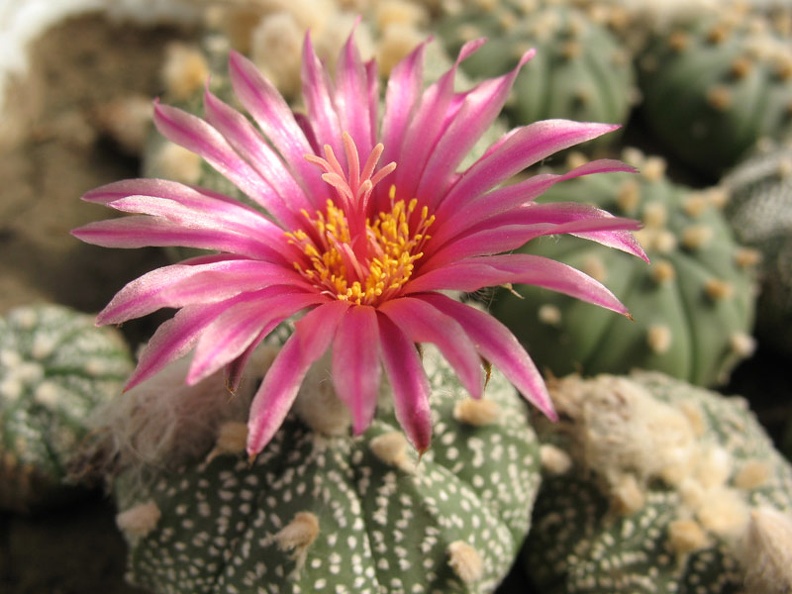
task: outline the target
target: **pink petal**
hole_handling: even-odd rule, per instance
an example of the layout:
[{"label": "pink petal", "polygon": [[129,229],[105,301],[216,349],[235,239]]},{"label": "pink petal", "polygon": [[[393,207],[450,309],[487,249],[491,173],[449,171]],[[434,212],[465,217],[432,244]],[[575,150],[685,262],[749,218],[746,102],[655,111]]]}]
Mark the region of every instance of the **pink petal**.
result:
[{"label": "pink petal", "polygon": [[475,258],[451,263],[443,267],[432,270],[409,282],[408,289],[410,293],[429,291],[452,290],[471,292],[487,287],[509,284],[529,284],[560,292],[622,314],[627,316],[627,309],[605,286],[586,274],[564,263],[540,256],[524,254],[506,254],[504,255]]},{"label": "pink petal", "polygon": [[278,155],[269,146],[255,129],[248,119],[207,91],[204,97],[205,113],[207,121],[218,130],[238,153],[244,155],[250,164],[272,189],[272,199],[269,203],[269,208],[273,215],[286,227],[292,229],[297,227],[304,221],[297,215],[303,208],[312,212],[320,205],[318,200],[312,200],[313,195],[307,195]]},{"label": "pink petal", "polygon": [[461,200],[482,194],[526,168],[557,152],[617,129],[619,125],[592,123],[583,123],[556,119],[537,122],[515,130],[498,147],[481,158],[462,174],[458,181],[450,190],[438,207],[435,214],[440,218],[457,210]]},{"label": "pink petal", "polygon": [[273,285],[289,285],[295,287],[302,287],[308,292],[313,291],[296,272],[285,267],[255,260],[224,260],[216,262],[194,265],[177,264],[158,268],[132,281],[119,291],[97,318],[99,324],[121,323],[127,320],[144,316],[163,307],[177,308],[193,304],[221,301],[247,291],[254,291]]},{"label": "pink petal", "polygon": [[[589,162],[562,174],[547,173],[534,175],[523,181],[501,187],[484,194],[457,194],[455,208],[449,210],[454,204],[446,201],[446,215],[442,219],[442,227],[434,229],[432,247],[436,249],[456,236],[465,236],[470,228],[479,224],[484,220],[506,213],[531,202],[557,183],[592,174],[614,172],[635,172],[633,168],[617,160],[603,159]],[[476,217],[469,216],[471,211],[478,212]]]},{"label": "pink petal", "polygon": [[277,196],[277,190],[265,179],[245,160],[244,156],[237,153],[221,133],[202,119],[176,108],[155,103],[154,114],[154,123],[161,134],[173,142],[203,157],[208,163],[243,192],[269,212],[275,213],[279,211],[278,201],[272,197]]},{"label": "pink petal", "polygon": [[303,95],[311,127],[316,136],[316,140],[321,148],[326,144],[330,145],[334,153],[341,163],[345,164],[345,155],[341,140],[343,129],[331,95],[331,89],[332,85],[327,72],[314,50],[310,35],[306,35],[303,44],[302,81],[303,85]]},{"label": "pink petal", "polygon": [[458,111],[430,155],[421,179],[416,195],[428,197],[427,202],[432,212],[436,209],[436,205],[442,198],[452,177],[461,163],[476,143],[492,124],[500,113],[518,73],[536,51],[532,50],[525,53],[512,71],[498,78],[486,80],[460,96],[463,100]]},{"label": "pink petal", "polygon": [[515,250],[538,237],[548,235],[570,234],[597,242],[647,260],[645,254],[631,232],[640,228],[642,223],[631,219],[615,217],[604,211],[588,205],[577,203],[533,204],[487,219],[470,227],[462,237],[449,243],[423,261],[420,269],[423,273],[472,256],[489,255]]},{"label": "pink petal", "polygon": [[349,134],[362,155],[368,155],[374,147],[376,127],[372,128],[371,124],[376,121],[376,112],[379,98],[370,103],[370,82],[368,76],[368,71],[362,60],[354,39],[354,31],[350,35],[341,52],[336,65],[336,75],[335,79],[336,87],[333,101],[338,117],[341,129]]},{"label": "pink petal", "polygon": [[289,106],[274,86],[264,78],[256,66],[250,60],[235,52],[231,52],[229,58],[229,73],[236,98],[253,118],[266,137],[288,165],[308,196],[320,196],[326,194],[326,185],[321,179],[319,170],[304,158],[306,154],[313,154],[314,150],[296,120]]},{"label": "pink petal", "polygon": [[203,332],[197,344],[187,379],[187,384],[194,385],[239,357],[254,343],[260,342],[261,335],[265,336],[281,322],[307,307],[318,304],[324,301],[323,297],[317,294],[296,293],[277,287],[243,295],[235,299]]},{"label": "pink petal", "polygon": [[384,162],[395,161],[398,165],[394,173],[393,183],[397,189],[397,199],[409,199],[418,195],[418,183],[430,156],[461,106],[460,96],[454,93],[454,81],[460,62],[470,55],[483,44],[483,39],[468,43],[463,47],[453,66],[435,82],[424,91],[415,111],[407,125],[402,145],[394,147],[385,146],[383,157]]},{"label": "pink petal", "polygon": [[543,379],[533,362],[513,334],[492,316],[439,294],[427,294],[420,297],[459,322],[472,340],[481,356],[494,365],[523,395],[531,403],[552,420],[557,420],[557,415]]},{"label": "pink petal", "polygon": [[312,364],[321,357],[330,345],[335,335],[337,327],[351,304],[341,301],[332,301],[311,311],[295,325],[295,332],[287,341],[271,366],[253,400],[248,423],[249,429],[247,447],[248,454],[252,457],[261,452],[282,424],[296,397],[301,383]]},{"label": "pink petal", "polygon": [[372,306],[350,306],[340,324],[333,345],[332,369],[334,386],[338,396],[347,406],[352,413],[354,434],[360,434],[368,428],[375,414],[380,383],[379,340],[376,311]]},{"label": "pink petal", "polygon": [[379,314],[378,318],[382,359],[393,392],[394,410],[397,419],[405,431],[408,438],[419,453],[425,452],[430,447],[432,430],[431,413],[429,402],[430,387],[415,345],[386,315]]},{"label": "pink petal", "polygon": [[196,229],[186,228],[162,219],[143,215],[125,217],[92,222],[71,231],[72,235],[87,243],[104,247],[127,248],[177,246],[228,252],[240,256],[264,260],[283,261],[283,255],[264,244],[253,235],[242,236],[219,229]]},{"label": "pink petal", "polygon": [[383,162],[391,162],[399,158],[407,132],[414,117],[422,91],[423,75],[423,62],[427,42],[423,42],[393,68],[386,87],[385,110],[383,118],[381,137],[385,150],[383,157]]},{"label": "pink petal", "polygon": [[200,337],[204,329],[227,307],[227,303],[214,303],[216,304],[190,306],[182,309],[175,314],[173,318],[161,324],[140,354],[137,366],[129,378],[124,389],[129,390],[152,376],[174,361],[186,355],[194,346]]},{"label": "pink petal", "polygon": [[483,386],[482,367],[480,359],[463,328],[452,318],[444,314],[422,299],[418,296],[395,299],[384,303],[379,308],[380,313],[388,317],[415,343],[427,342],[436,344],[443,355],[457,373],[463,385],[474,398],[480,397]]}]

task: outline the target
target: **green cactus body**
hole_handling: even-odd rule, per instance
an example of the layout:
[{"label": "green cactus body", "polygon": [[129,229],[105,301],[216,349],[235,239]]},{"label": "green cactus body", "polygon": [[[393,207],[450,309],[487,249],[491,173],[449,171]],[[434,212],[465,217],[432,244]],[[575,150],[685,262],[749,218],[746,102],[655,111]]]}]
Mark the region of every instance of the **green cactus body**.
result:
[{"label": "green cactus body", "polygon": [[[501,74],[514,67],[523,52],[531,48],[537,49],[536,55],[517,77],[506,112],[513,124],[520,125],[544,119],[555,118],[621,123],[626,121],[631,105],[634,84],[631,59],[605,27],[590,20],[581,12],[573,8],[559,5],[548,5],[519,17],[516,25],[500,31],[491,31],[493,24],[485,19],[480,35],[490,36],[490,42],[461,65],[474,78],[489,77]],[[441,36],[452,49],[462,34],[469,36],[476,19],[471,15],[469,24],[453,24],[462,17],[454,17],[455,21],[441,25]]]},{"label": "green cactus body", "polygon": [[792,569],[787,565],[792,543],[792,469],[776,450],[741,398],[723,396],[655,372],[639,372],[628,377],[603,375],[585,381],[574,375],[557,381],[550,389],[563,420],[557,426],[540,421],[537,429],[544,444],[545,474],[534,512],[534,523],[523,553],[524,563],[540,591],[550,594],[607,594],[704,593],[733,594],[745,592],[782,593],[792,586]]},{"label": "green cactus body", "polygon": [[542,198],[551,201],[586,201],[615,214],[640,219],[646,226],[636,234],[651,260],[651,265],[617,251],[577,238],[540,238],[521,249],[563,261],[604,282],[629,309],[634,321],[561,294],[533,287],[516,286],[521,298],[504,291],[498,294],[492,307],[495,315],[507,324],[527,347],[539,366],[561,375],[577,371],[586,374],[627,372],[634,368],[655,369],[703,386],[725,381],[732,366],[752,351],[751,331],[755,297],[753,266],[756,254],[738,246],[718,205],[720,192],[696,192],[670,182],[662,173],[662,161],[629,154],[625,157],[643,170],[642,174],[613,174],[576,179],[551,188]]},{"label": "green cactus body", "polygon": [[788,34],[773,31],[769,20],[757,15],[745,15],[730,9],[721,16],[693,21],[674,29],[652,43],[639,60],[639,84],[643,97],[642,111],[650,129],[667,147],[669,151],[688,164],[708,174],[717,176],[735,163],[762,137],[781,138],[792,132],[792,44]]},{"label": "green cactus body", "polygon": [[91,410],[101,403],[117,396],[133,366],[131,356],[120,335],[114,329],[96,329],[93,317],[54,305],[16,307],[0,320],[0,507],[17,511],[33,511],[55,503],[75,492],[62,484],[66,471],[66,463],[88,431],[87,418]]},{"label": "green cactus body", "polygon": [[761,288],[757,309],[757,333],[761,340],[787,353],[792,353],[792,144],[785,145],[769,143],[733,169],[722,182],[730,196],[725,211],[738,238],[744,243],[757,249],[762,254],[760,282]]},{"label": "green cactus body", "polygon": [[432,448],[418,461],[390,413],[384,412],[361,437],[320,433],[291,416],[271,443],[252,464],[236,455],[210,456],[210,460],[157,476],[148,487],[124,494],[122,477],[117,490],[121,504],[120,522],[131,542],[130,577],[133,582],[161,593],[258,592],[395,592],[491,592],[506,574],[528,528],[531,504],[538,486],[538,442],[528,424],[524,404],[504,378],[493,372],[484,401],[465,400],[455,375],[432,348],[424,351],[424,361],[433,387],[432,406],[437,414]]}]

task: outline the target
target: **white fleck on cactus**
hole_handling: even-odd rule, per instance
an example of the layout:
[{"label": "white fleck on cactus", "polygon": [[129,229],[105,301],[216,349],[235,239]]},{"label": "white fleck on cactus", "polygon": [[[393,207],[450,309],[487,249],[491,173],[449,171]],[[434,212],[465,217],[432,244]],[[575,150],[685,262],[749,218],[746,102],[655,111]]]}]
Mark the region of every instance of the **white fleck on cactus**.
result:
[{"label": "white fleck on cactus", "polygon": [[[601,375],[587,381],[573,375],[555,382],[551,390],[562,419],[558,425],[540,422],[537,428],[545,445],[563,451],[573,463],[567,467],[545,466],[545,480],[534,510],[534,524],[524,551],[524,563],[542,592],[572,594],[606,592],[610,594],[784,592],[792,585],[792,566],[783,563],[792,533],[792,469],[776,450],[741,398],[723,396],[655,372],[641,372],[626,376]],[[743,590],[744,583],[754,585],[756,589]]]},{"label": "white fleck on cactus", "polygon": [[54,503],[71,490],[63,485],[66,463],[88,431],[87,419],[91,410],[99,404],[117,396],[133,366],[131,356],[119,333],[111,328],[98,329],[94,326],[93,317],[56,305],[17,307],[0,320],[0,508],[28,511]]},{"label": "white fleck on cactus", "polygon": [[[289,592],[491,592],[505,576],[529,526],[531,504],[538,486],[539,445],[527,421],[527,410],[506,379],[494,371],[481,402],[469,403],[454,373],[432,346],[422,353],[432,388],[432,408],[436,413],[434,446],[418,461],[390,410],[383,410],[366,433],[350,438],[347,419],[318,431],[313,416],[292,414],[268,447],[252,463],[232,451],[239,422],[223,425],[234,430],[219,432],[224,445],[203,459],[174,470],[149,469],[150,480],[118,478],[115,490],[121,511],[118,520],[131,545],[129,577],[134,583],[162,593]],[[304,384],[300,398],[312,403],[313,391],[321,390],[326,371],[319,370]],[[237,441],[240,454],[244,449],[244,431]],[[219,408],[227,400],[222,392],[216,401]]]}]

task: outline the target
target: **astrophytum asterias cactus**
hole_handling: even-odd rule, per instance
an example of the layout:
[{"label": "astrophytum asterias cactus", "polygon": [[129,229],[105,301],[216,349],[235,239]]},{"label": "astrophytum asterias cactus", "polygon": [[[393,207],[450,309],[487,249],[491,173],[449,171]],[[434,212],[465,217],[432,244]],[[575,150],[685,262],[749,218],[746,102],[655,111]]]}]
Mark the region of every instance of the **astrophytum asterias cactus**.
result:
[{"label": "astrophytum asterias cactus", "polygon": [[251,464],[245,456],[229,452],[236,428],[240,454],[244,449],[244,423],[222,425],[217,447],[206,459],[154,476],[150,482],[119,478],[116,490],[121,510],[117,520],[131,543],[129,578],[135,583],[161,593],[296,592],[414,593],[423,592],[491,592],[507,572],[529,526],[530,509],[538,484],[538,443],[526,419],[527,409],[507,380],[494,370],[482,401],[469,400],[454,373],[433,347],[426,347],[423,357],[431,385],[436,438],[419,461],[392,414],[384,410],[363,435],[350,438],[347,425],[342,431],[328,429],[330,388],[324,370],[305,381],[300,398],[318,398],[325,403],[301,408],[321,415],[290,415],[272,441]]},{"label": "astrophytum asterias cactus", "polygon": [[556,381],[551,390],[563,420],[555,425],[538,421],[537,429],[543,444],[544,480],[534,511],[534,523],[524,550],[524,561],[533,579],[544,594],[762,593],[780,594],[792,588],[792,571],[789,564],[792,547],[792,469],[775,449],[742,398],[723,396],[655,372],[639,372],[628,377],[603,375],[585,381],[575,375]]},{"label": "astrophytum asterias cactus", "polygon": [[733,165],[762,137],[782,138],[792,132],[792,40],[788,31],[775,31],[771,19],[757,14],[748,14],[734,7],[725,9],[716,16],[694,20],[677,26],[659,36],[639,60],[639,83],[644,99],[642,110],[649,127],[674,155],[707,174],[717,176]]},{"label": "astrophytum asterias cactus", "polygon": [[94,407],[117,396],[133,367],[131,356],[119,333],[111,328],[99,329],[94,326],[93,317],[58,305],[16,307],[0,320],[0,508],[29,512],[49,505],[75,492],[62,484],[66,471],[66,463],[88,431],[87,418]]},{"label": "astrophytum asterias cactus", "polygon": [[605,282],[630,310],[634,320],[621,319],[532,287],[514,286],[519,297],[503,290],[495,299],[492,312],[516,333],[538,364],[559,376],[578,371],[585,374],[625,373],[634,368],[658,370],[702,386],[724,382],[735,363],[752,353],[753,341],[750,334],[754,317],[756,252],[738,245],[721,210],[724,194],[718,187],[698,191],[672,182],[664,175],[665,161],[630,150],[623,156],[639,169],[639,174],[617,174],[577,180],[552,189],[545,195],[552,200],[577,199],[643,221],[645,227],[636,234],[651,260],[650,267],[575,238],[548,238],[533,242],[525,250],[563,261]]},{"label": "astrophytum asterias cactus", "polygon": [[465,71],[475,79],[503,72],[518,62],[521,52],[533,47],[538,49],[533,68],[522,71],[516,80],[506,111],[512,124],[518,125],[544,118],[561,117],[584,121],[626,122],[634,92],[634,80],[631,57],[605,27],[591,20],[582,12],[570,6],[549,5],[522,12],[516,8],[508,9],[496,5],[489,8],[469,8],[440,22],[438,32],[451,52],[474,37],[486,36],[492,39],[481,51],[463,64]]}]

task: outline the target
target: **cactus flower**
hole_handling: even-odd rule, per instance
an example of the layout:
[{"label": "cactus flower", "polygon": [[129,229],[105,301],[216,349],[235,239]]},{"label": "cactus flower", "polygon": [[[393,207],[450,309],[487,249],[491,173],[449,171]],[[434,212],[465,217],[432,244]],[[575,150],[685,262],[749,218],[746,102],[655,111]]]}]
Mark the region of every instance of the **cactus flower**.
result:
[{"label": "cactus flower", "polygon": [[416,343],[435,343],[473,397],[481,397],[487,380],[482,360],[497,367],[529,401],[551,418],[555,414],[541,375],[513,335],[490,315],[449,297],[447,291],[475,291],[489,286],[528,283],[563,292],[626,315],[626,308],[600,283],[571,267],[543,257],[508,253],[540,235],[570,233],[646,258],[630,232],[638,224],[580,204],[535,204],[533,199],[555,183],[587,174],[630,169],[618,161],[597,160],[562,174],[539,174],[506,186],[502,182],[552,154],[615,129],[613,125],[556,120],[542,121],[510,131],[469,166],[461,166],[465,156],[498,116],[518,72],[533,54],[527,51],[514,70],[462,92],[453,89],[458,65],[485,43],[482,39],[464,45],[454,65],[432,85],[423,86],[423,43],[391,71],[381,116],[376,64],[362,60],[352,38],[343,46],[333,78],[316,56],[309,37],[305,38],[302,73],[305,113],[294,113],[271,83],[243,56],[231,53],[228,70],[236,98],[250,118],[205,91],[204,119],[155,102],[155,124],[163,136],[202,157],[250,198],[253,207],[210,190],[159,179],[124,180],[88,192],[82,199],[136,215],[91,223],[72,232],[83,241],[107,247],[186,246],[217,252],[156,269],[125,285],[98,316],[98,324],[118,324],[165,307],[178,309],[174,317],[160,326],[145,349],[127,387],[137,385],[175,359],[194,352],[187,382],[192,384],[225,367],[232,392],[253,350],[282,322],[300,314],[293,334],[282,348],[252,402],[247,447],[252,457],[262,450],[286,417],[310,366],[329,350],[334,391],[350,410],[354,433],[364,432],[374,418],[383,371],[392,389],[395,415],[419,452],[429,448],[431,433],[429,389]]}]

